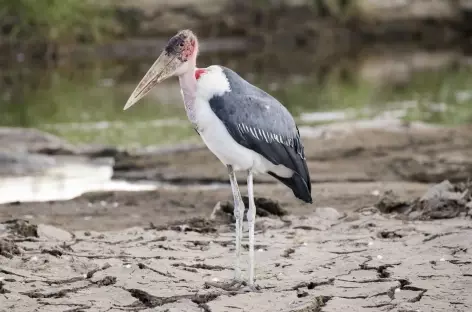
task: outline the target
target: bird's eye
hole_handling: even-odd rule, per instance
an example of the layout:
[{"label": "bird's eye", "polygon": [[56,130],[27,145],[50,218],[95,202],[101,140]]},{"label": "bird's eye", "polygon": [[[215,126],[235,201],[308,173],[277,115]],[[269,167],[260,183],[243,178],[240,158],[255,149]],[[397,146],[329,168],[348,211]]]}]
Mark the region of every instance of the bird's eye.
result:
[{"label": "bird's eye", "polygon": [[179,44],[181,48],[182,47],[184,46],[184,43],[181,43]]}]

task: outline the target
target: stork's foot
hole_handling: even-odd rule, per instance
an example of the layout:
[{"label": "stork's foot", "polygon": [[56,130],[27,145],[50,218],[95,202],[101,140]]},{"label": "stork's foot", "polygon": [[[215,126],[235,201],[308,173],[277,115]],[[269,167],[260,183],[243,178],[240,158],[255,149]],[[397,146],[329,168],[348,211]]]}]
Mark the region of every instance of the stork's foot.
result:
[{"label": "stork's foot", "polygon": [[228,281],[216,282],[205,282],[205,286],[208,287],[212,287],[221,289],[230,292],[258,292],[260,291],[260,287],[254,284],[253,285],[249,285],[246,281],[238,279],[232,279]]}]

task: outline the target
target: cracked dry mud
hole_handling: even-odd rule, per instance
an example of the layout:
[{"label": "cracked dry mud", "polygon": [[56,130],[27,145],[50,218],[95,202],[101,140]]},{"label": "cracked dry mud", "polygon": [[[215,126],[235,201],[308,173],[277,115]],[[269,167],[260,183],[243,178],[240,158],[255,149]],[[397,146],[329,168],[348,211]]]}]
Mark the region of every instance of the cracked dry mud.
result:
[{"label": "cracked dry mud", "polygon": [[[261,291],[248,293],[237,289],[223,290],[212,286],[218,281],[233,277],[234,246],[229,187],[203,190],[187,188],[141,192],[110,192],[84,195],[65,202],[17,203],[0,206],[0,311],[25,312],[88,311],[234,312],[238,311],[277,312],[391,311],[396,312],[472,311],[472,220],[472,186],[464,182],[472,174],[472,142],[470,128],[407,130],[394,132],[370,131],[353,131],[347,135],[305,140],[307,157],[313,181],[314,205],[302,205],[283,187],[263,177],[258,178],[255,190],[260,199],[256,230],[256,279]],[[115,176],[125,178],[154,178],[165,181],[210,182],[226,180],[224,169],[206,150],[198,150],[143,156],[127,156],[116,163]],[[244,237],[243,266],[247,268],[247,237]],[[279,206],[270,204],[267,199],[276,200]],[[241,190],[245,193],[244,180],[240,180]]]},{"label": "cracked dry mud", "polygon": [[[259,217],[257,234],[256,275],[260,292],[227,291],[212,287],[215,281],[232,277],[233,253],[233,233],[230,225],[211,222],[193,222],[192,226],[151,228],[147,229],[136,227],[118,231],[95,232],[77,231],[72,233],[50,226],[40,225],[36,228],[39,237],[18,235],[11,225],[3,237],[22,252],[0,260],[0,311],[259,311],[313,312],[318,311],[471,311],[472,270],[471,251],[472,224],[470,218],[463,217],[430,221],[407,221],[381,214],[374,208],[367,208],[340,218],[333,218],[333,208],[325,208],[306,216]],[[200,231],[208,226],[214,227],[217,231]],[[318,229],[306,228],[306,224],[316,224]],[[26,228],[29,224],[22,221],[14,221]],[[184,230],[193,226],[195,230]]]}]

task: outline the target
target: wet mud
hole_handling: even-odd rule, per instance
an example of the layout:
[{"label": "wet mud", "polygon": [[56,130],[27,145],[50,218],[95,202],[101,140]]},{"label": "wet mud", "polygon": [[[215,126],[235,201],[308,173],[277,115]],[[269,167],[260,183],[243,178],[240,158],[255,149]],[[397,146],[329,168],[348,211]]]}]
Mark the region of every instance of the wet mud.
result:
[{"label": "wet mud", "polygon": [[[301,127],[313,182],[314,205],[297,202],[289,190],[267,177],[258,177],[255,186],[257,201],[256,238],[256,280],[258,291],[248,291],[245,287],[222,289],[214,286],[233,276],[234,232],[231,193],[224,167],[203,148],[197,147],[156,152],[127,152],[106,150],[107,156],[115,159],[114,177],[135,180],[149,179],[172,183],[175,187],[143,192],[106,192],[85,194],[72,200],[34,203],[13,203],[0,206],[0,311],[282,311],[286,312],[319,311],[471,311],[472,265],[470,251],[472,247],[472,185],[467,182],[471,171],[472,141],[469,128],[421,127],[406,125],[393,130],[320,128],[315,131]],[[99,149],[93,152],[60,148],[47,155],[86,155],[92,158],[101,155]],[[243,274],[247,266],[247,233],[246,228],[243,243]],[[241,191],[246,194],[245,177],[239,176]],[[202,190],[191,185],[205,185]]]}]

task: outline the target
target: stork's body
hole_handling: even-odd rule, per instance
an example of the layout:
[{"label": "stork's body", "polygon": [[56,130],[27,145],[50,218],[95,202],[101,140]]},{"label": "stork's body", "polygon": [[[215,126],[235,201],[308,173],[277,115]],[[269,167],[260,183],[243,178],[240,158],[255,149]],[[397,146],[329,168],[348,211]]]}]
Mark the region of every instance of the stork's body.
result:
[{"label": "stork's body", "polygon": [[243,218],[245,209],[236,180],[235,171],[244,171],[248,173],[247,183],[249,202],[247,217],[249,229],[249,253],[250,257],[249,284],[254,284],[254,234],[255,208],[253,190],[253,174],[268,173],[292,189],[295,196],[308,203],[312,203],[310,178],[306,163],[298,129],[293,118],[285,107],[274,98],[262,90],[252,85],[230,69],[215,65],[204,68],[196,68],[196,56],[198,49],[197,38],[189,31],[181,31],[170,40],[165,50],[140,83],[129,99],[125,109],[137,102],[156,84],[169,76],[178,75],[188,118],[208,148],[228,169],[234,200],[234,214],[236,221],[236,258],[235,279],[241,279],[240,260]]}]

